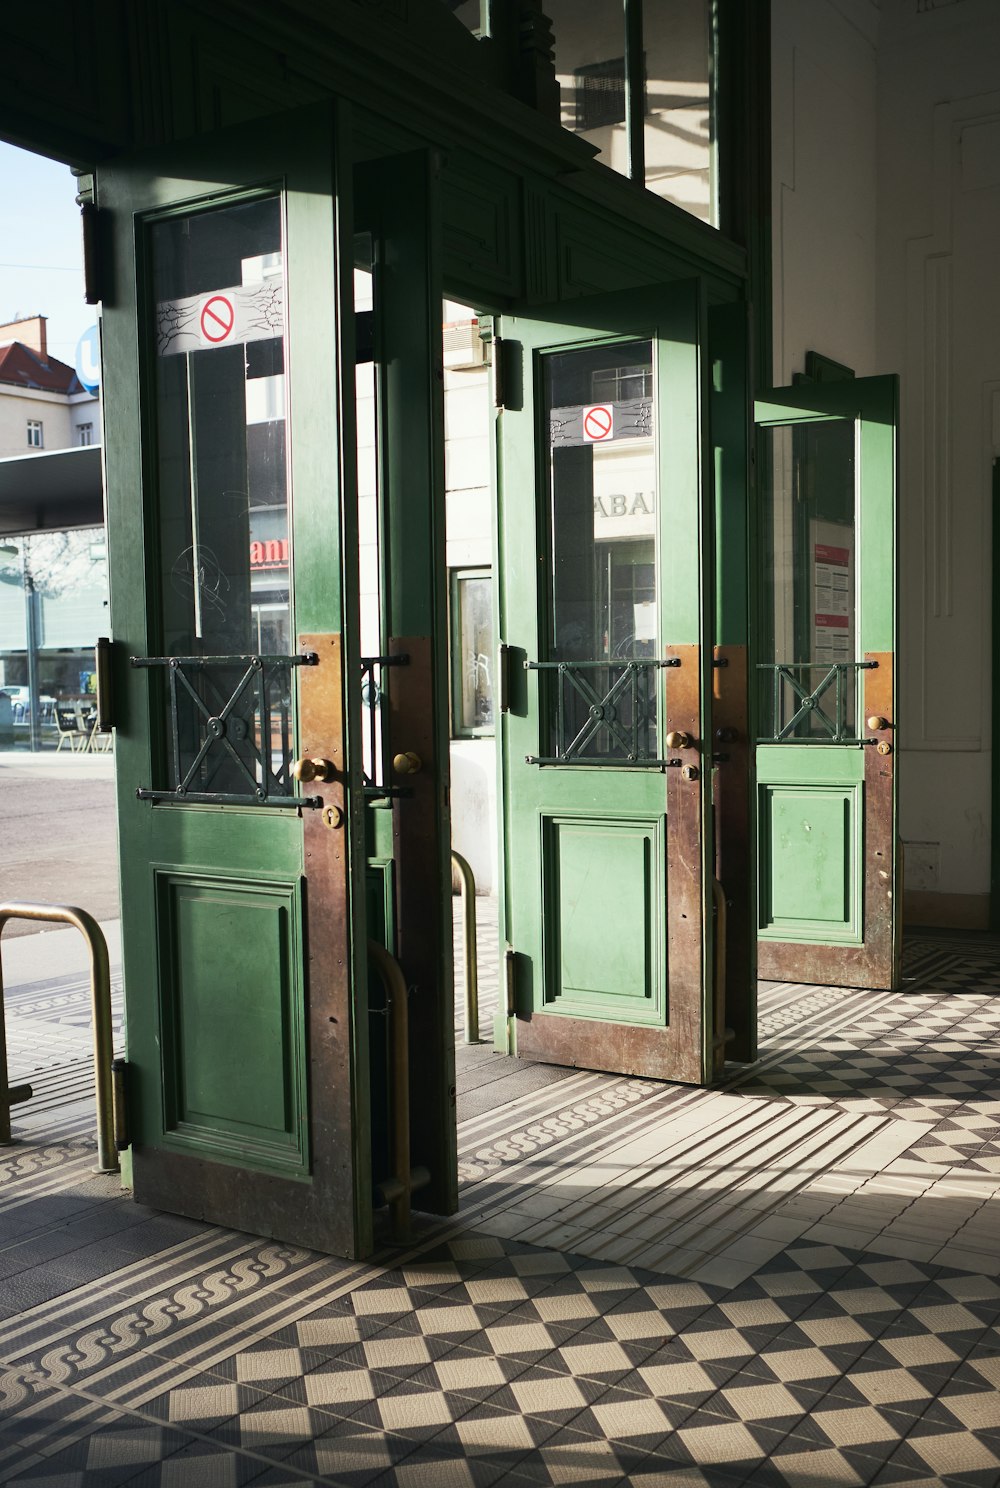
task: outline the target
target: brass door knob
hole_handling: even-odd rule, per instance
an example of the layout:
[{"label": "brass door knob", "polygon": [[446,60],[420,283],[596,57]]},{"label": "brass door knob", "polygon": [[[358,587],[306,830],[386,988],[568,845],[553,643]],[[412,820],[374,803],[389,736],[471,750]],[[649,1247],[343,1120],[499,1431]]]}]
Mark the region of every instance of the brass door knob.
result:
[{"label": "brass door knob", "polygon": [[868,728],[874,731],[884,730],[890,727],[888,720],[884,717],[880,715],[872,715],[867,718],[867,724]]},{"label": "brass door knob", "polygon": [[412,751],[406,751],[395,755],[393,759],[393,768],[396,773],[404,775],[414,774],[420,771],[422,767],[422,762],[419,756]]},{"label": "brass door knob", "polygon": [[668,749],[684,749],[690,747],[692,741],[691,737],[687,732],[672,730],[666,734],[665,743]]},{"label": "brass door knob", "polygon": [[315,780],[324,781],[332,781],[335,777],[335,766],[328,759],[303,757],[298,759],[293,763],[291,772],[294,779],[299,783],[306,784]]}]

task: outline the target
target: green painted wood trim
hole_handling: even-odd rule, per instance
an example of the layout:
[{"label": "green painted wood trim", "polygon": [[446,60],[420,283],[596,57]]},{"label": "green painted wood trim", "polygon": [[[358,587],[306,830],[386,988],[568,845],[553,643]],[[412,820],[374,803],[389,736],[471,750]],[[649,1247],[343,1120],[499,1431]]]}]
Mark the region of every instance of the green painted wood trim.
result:
[{"label": "green painted wood trim", "polygon": [[1000,458],[994,458],[992,466],[992,623],[992,793],[991,816],[991,880],[989,926],[994,931],[1000,929]]},{"label": "green painted wood trim", "polygon": [[846,745],[807,745],[782,744],[757,746],[757,777],[759,783],[777,784],[800,779],[811,784],[850,784],[863,782],[865,762],[864,746]]},{"label": "green painted wood trim", "polygon": [[747,645],[749,634],[749,565],[750,459],[752,416],[749,383],[750,312],[746,303],[712,306],[708,311],[709,355],[711,367],[711,439],[714,462],[714,538],[715,566],[713,642],[720,645]]}]

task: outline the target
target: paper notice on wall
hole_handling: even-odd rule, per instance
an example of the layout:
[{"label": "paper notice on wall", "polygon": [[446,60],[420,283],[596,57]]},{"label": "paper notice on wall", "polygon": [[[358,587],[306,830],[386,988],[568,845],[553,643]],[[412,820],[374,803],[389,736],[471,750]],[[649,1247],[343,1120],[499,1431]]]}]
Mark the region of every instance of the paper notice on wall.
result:
[{"label": "paper notice on wall", "polygon": [[656,605],[654,601],[635,603],[633,607],[633,637],[636,642],[643,641],[656,641]]},{"label": "paper notice on wall", "polygon": [[854,661],[854,577],[853,528],[844,524],[837,524],[815,520],[811,524],[811,541],[813,569],[812,659],[816,664]]}]

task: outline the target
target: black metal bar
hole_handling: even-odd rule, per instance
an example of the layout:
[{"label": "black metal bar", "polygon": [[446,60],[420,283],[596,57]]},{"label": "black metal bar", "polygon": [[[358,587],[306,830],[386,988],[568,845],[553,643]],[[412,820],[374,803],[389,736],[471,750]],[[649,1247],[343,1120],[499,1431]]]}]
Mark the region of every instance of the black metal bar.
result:
[{"label": "black metal bar", "polygon": [[182,667],[229,666],[258,664],[262,665],[313,666],[318,664],[318,654],[313,651],[291,655],[257,655],[251,654],[194,656],[130,657],[130,665],[135,668],[176,665]]},{"label": "black metal bar", "polygon": [[631,666],[643,669],[656,669],[681,666],[678,658],[640,658],[631,660],[625,659],[607,659],[596,661],[533,661],[525,660],[523,664],[525,670],[547,670],[578,671],[619,666],[623,668]]},{"label": "black metal bar", "polygon": [[[849,675],[856,675],[858,671],[876,668],[879,663],[869,660],[858,662],[818,662],[756,663],[757,670],[772,675],[772,715],[770,736],[762,736],[763,741],[807,743],[826,742],[859,742],[856,731],[851,733],[848,717],[846,683]],[[827,732],[824,738],[809,737],[792,739],[796,727],[807,718],[815,718]],[[794,706],[790,717],[785,721],[783,684],[791,691]],[[833,717],[820,705],[821,699],[833,687]],[[816,685],[810,688],[808,677],[800,681],[796,673],[815,673],[821,669],[823,673]]]},{"label": "black metal bar", "polygon": [[410,664],[410,657],[408,653],[391,654],[360,658],[363,671],[371,665],[376,664],[383,666],[404,666]]},{"label": "black metal bar", "polygon": [[175,774],[178,781],[181,777],[181,761],[179,727],[179,713],[177,696],[176,681],[177,674],[176,669],[170,669],[168,674],[169,678],[170,708],[173,745],[173,761]]},{"label": "black metal bar", "polygon": [[592,767],[630,769],[662,769],[681,766],[684,762],[678,758],[640,758],[632,761],[626,758],[603,756],[591,756],[567,758],[560,756],[550,756],[546,757],[525,755],[525,764],[542,765],[555,765],[568,768],[585,767]]},{"label": "black metal bar", "polygon": [[269,808],[296,808],[317,809],[322,807],[324,802],[322,797],[268,796],[253,800],[244,795],[226,793],[194,792],[178,795],[176,791],[165,791],[149,790],[141,787],[136,789],[136,799],[154,802],[167,803],[253,806]]}]

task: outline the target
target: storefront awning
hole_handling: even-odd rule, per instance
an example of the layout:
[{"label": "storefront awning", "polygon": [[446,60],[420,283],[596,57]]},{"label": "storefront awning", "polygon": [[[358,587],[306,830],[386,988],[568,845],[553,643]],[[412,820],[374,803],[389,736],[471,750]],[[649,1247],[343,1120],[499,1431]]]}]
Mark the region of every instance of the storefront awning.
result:
[{"label": "storefront awning", "polygon": [[0,459],[0,535],[12,535],[39,530],[83,527],[103,524],[103,503],[101,449],[99,444]]}]

